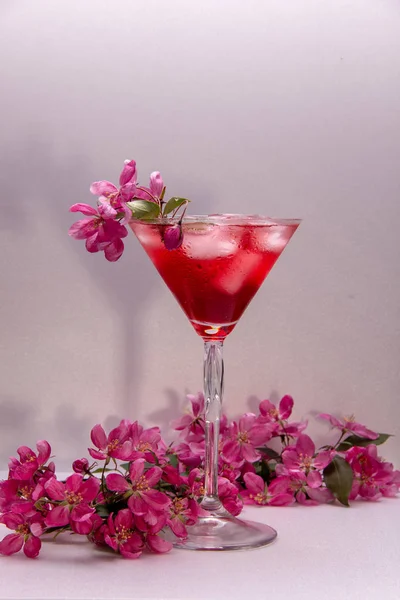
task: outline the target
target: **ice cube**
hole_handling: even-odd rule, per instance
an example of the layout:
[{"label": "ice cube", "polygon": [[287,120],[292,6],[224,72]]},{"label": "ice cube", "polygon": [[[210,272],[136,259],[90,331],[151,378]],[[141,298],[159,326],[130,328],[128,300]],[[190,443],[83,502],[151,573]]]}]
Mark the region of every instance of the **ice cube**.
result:
[{"label": "ice cube", "polygon": [[255,271],[260,267],[264,260],[263,255],[255,253],[254,254],[241,252],[230,264],[229,269],[221,271],[213,281],[213,285],[220,288],[220,290],[228,294],[233,295],[237,294],[247,280],[252,278]]},{"label": "ice cube", "polygon": [[185,224],[183,242],[182,246],[184,251],[190,258],[204,260],[225,257],[235,254],[238,250],[238,244],[229,233],[228,229],[220,226],[207,223],[194,223],[192,224]]},{"label": "ice cube", "polygon": [[255,234],[257,246],[260,250],[278,253],[281,253],[287,244],[291,236],[291,229],[285,226],[275,225],[272,226],[256,228]]},{"label": "ice cube", "polygon": [[161,245],[161,235],[159,229],[155,226],[150,225],[146,224],[135,224],[132,228],[134,232],[137,236],[140,242],[145,249],[152,248]]}]

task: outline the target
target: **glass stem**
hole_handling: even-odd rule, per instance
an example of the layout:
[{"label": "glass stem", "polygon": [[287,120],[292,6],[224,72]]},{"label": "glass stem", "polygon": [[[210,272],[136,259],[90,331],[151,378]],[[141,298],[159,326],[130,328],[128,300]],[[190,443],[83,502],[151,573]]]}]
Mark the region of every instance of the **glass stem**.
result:
[{"label": "glass stem", "polygon": [[201,505],[205,510],[214,511],[220,509],[222,506],[218,496],[218,461],[219,439],[224,373],[223,350],[223,341],[205,341],[204,346],[204,387],[205,409],[205,493]]}]

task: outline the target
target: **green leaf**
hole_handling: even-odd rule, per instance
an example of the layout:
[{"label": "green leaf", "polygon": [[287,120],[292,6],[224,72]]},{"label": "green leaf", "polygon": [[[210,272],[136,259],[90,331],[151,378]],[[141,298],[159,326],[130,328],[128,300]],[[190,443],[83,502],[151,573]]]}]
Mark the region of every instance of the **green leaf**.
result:
[{"label": "green leaf", "polygon": [[280,454],[271,448],[267,447],[261,447],[256,449],[267,457],[267,458],[275,460],[280,462],[281,458]]},{"label": "green leaf", "polygon": [[163,216],[165,216],[174,211],[184,204],[191,202],[187,199],[178,197],[173,197],[168,200],[168,201],[164,207]]},{"label": "green leaf", "polygon": [[170,464],[175,468],[179,467],[178,466],[178,458],[176,454],[171,454],[168,456]]},{"label": "green leaf", "polygon": [[265,482],[269,483],[271,478],[271,471],[268,464],[265,460],[261,460],[256,463],[254,463],[255,470],[257,475],[259,475]]},{"label": "green leaf", "polygon": [[126,470],[127,472],[130,468],[130,463],[128,462],[124,463],[122,463],[121,462],[120,467]]},{"label": "green leaf", "polygon": [[353,472],[351,467],[342,457],[336,456],[332,461],[323,471],[324,481],[327,487],[333,494],[337,498],[340,503],[346,506],[349,506],[348,498],[352,487],[353,479]]},{"label": "green leaf", "polygon": [[91,472],[94,474],[104,473],[103,472],[103,471],[106,472],[114,471],[116,469],[110,468],[104,468],[106,469],[100,468],[98,468]]},{"label": "green leaf", "polygon": [[337,448],[338,451],[342,452],[346,451],[352,447],[356,446],[365,447],[371,444],[378,445],[385,443],[392,434],[380,433],[377,439],[372,439],[360,437],[356,435],[351,435],[341,442]]},{"label": "green leaf", "polygon": [[133,218],[141,220],[150,220],[154,219],[158,217],[160,213],[160,208],[157,203],[145,200],[135,200],[127,203],[132,212]]},{"label": "green leaf", "polygon": [[103,518],[107,518],[109,516],[110,512],[107,506],[105,505],[97,505],[96,508],[96,512],[99,516]]}]

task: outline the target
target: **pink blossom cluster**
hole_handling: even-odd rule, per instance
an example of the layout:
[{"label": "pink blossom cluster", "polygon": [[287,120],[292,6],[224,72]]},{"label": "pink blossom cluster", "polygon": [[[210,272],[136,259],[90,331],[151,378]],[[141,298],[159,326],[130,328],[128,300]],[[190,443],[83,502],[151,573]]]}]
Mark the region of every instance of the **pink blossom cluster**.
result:
[{"label": "pink blossom cluster", "polygon": [[104,251],[105,258],[111,262],[117,261],[121,256],[124,250],[123,239],[129,234],[126,225],[132,217],[132,212],[127,203],[136,200],[140,200],[157,205],[161,204],[165,188],[161,175],[158,171],[151,173],[148,187],[138,185],[137,176],[136,162],[132,160],[126,160],[119,178],[119,187],[108,181],[104,180],[94,182],[90,187],[90,192],[97,197],[97,209],[86,203],[75,203],[70,208],[70,212],[81,212],[86,218],[81,219],[72,225],[69,230],[69,235],[73,238],[79,240],[85,240],[87,252],[93,253]]},{"label": "pink blossom cluster", "polygon": [[[260,401],[258,414],[246,413],[237,420],[228,422],[226,416],[222,416],[219,452],[219,475],[230,482],[240,492],[235,498],[235,514],[239,513],[242,504],[285,506],[297,502],[304,505],[313,505],[330,502],[341,497],[340,490],[335,489],[335,482],[331,481],[327,467],[335,460],[345,479],[351,477],[351,487],[346,494],[349,499],[361,498],[376,500],[383,496],[396,496],[400,486],[400,471],[395,471],[392,464],[384,461],[377,456],[377,446],[372,442],[381,443],[379,434],[356,422],[353,417],[340,420],[329,414],[319,414],[320,418],[329,421],[332,427],[340,431],[340,438],[335,446],[326,446],[318,450],[310,437],[304,433],[308,421],[295,422],[290,420],[294,404],[293,398],[287,395],[282,398],[277,406],[269,400]],[[188,396],[192,410],[173,423],[173,427],[180,432],[180,439],[172,446],[182,464],[187,467],[201,469],[204,459],[204,398],[201,393],[196,396]],[[346,452],[340,446],[345,435],[353,447]]]},{"label": "pink blossom cluster", "polygon": [[[74,473],[62,482],[57,477],[54,463],[50,461],[51,450],[48,441],[38,441],[36,452],[25,446],[17,448],[18,458],[10,458],[8,479],[0,483],[0,522],[13,531],[0,542],[0,554],[9,555],[21,550],[32,559],[39,554],[42,536],[67,531],[86,536],[95,544],[107,547],[127,558],[137,558],[146,550],[161,553],[169,551],[172,545],[166,538],[168,531],[183,540],[187,535],[187,527],[193,525],[204,512],[200,504],[204,491],[204,463],[205,441],[204,399],[202,394],[188,397],[192,409],[172,424],[179,433],[177,440],[167,446],[158,427],[144,429],[138,422],[123,420],[108,435],[101,425],[95,425],[91,432],[90,462],[87,458],[76,459],[72,465]],[[295,422],[290,420],[293,408],[293,398],[285,395],[277,406],[268,400],[260,402],[258,413],[246,413],[237,420],[222,418],[219,448],[219,496],[226,510],[233,515],[239,515],[244,504],[282,506],[295,504],[312,505],[338,500],[344,504],[357,498],[376,500],[382,497],[394,497],[400,489],[400,471],[378,456],[377,445],[384,442],[388,436],[371,431],[351,418],[340,420],[331,415],[321,414],[340,434],[336,444],[317,449],[309,436],[305,434],[306,421]]]}]

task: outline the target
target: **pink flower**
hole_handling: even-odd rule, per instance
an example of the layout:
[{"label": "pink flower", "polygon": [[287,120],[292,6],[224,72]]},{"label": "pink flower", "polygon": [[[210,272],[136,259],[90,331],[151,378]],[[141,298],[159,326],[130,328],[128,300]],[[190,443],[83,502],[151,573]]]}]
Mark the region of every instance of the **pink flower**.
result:
[{"label": "pink flower", "polygon": [[229,438],[223,444],[221,453],[225,461],[229,462],[236,461],[240,459],[255,463],[261,456],[256,447],[266,443],[271,437],[271,427],[267,424],[260,424],[257,419],[256,415],[252,413],[247,413],[240,418],[239,423],[232,422],[229,433]]},{"label": "pink flower", "polygon": [[20,482],[12,479],[0,481],[0,513],[10,511],[13,504],[19,500],[19,496],[18,494]]},{"label": "pink flower", "polygon": [[173,485],[180,486],[184,483],[183,479],[178,470],[178,469],[170,464],[166,464],[168,465],[163,466],[163,473],[162,480]]},{"label": "pink flower", "polygon": [[218,477],[218,490],[219,498],[222,503],[224,507],[231,515],[236,516],[242,511],[243,506],[243,502],[239,495],[239,491],[237,487],[230,481],[224,477]]},{"label": "pink flower", "polygon": [[204,436],[205,425],[204,420],[204,396],[201,392],[196,395],[187,395],[187,398],[190,400],[192,408],[192,412],[184,415],[171,423],[172,426],[175,430],[180,431],[185,435],[191,433],[195,435],[199,435]]},{"label": "pink flower", "polygon": [[146,522],[150,525],[155,525],[169,506],[170,502],[169,498],[163,493],[153,488],[159,481],[162,475],[162,469],[159,467],[152,467],[145,472],[145,460],[141,458],[131,463],[129,474],[130,482],[120,474],[114,473],[109,474],[106,479],[106,483],[109,490],[129,495],[128,505],[134,515],[143,516]]},{"label": "pink flower", "polygon": [[157,455],[158,445],[161,440],[161,436],[159,427],[155,427],[144,430],[144,428],[135,421],[130,428],[130,436],[133,450],[128,460],[135,460],[138,458],[145,458],[146,461],[154,463]]},{"label": "pink flower", "polygon": [[9,467],[9,478],[26,481],[31,479],[38,469],[44,466],[51,454],[51,448],[48,442],[44,440],[37,441],[37,454],[27,446],[20,446],[17,450],[20,457],[19,461],[13,457],[10,458]]},{"label": "pink flower", "polygon": [[43,531],[43,519],[41,515],[37,514],[30,518],[20,514],[10,513],[5,513],[0,518],[0,522],[5,524],[10,529],[14,529],[15,533],[7,535],[0,543],[0,554],[5,555],[10,555],[20,551],[22,547],[25,554],[28,558],[35,558],[39,553],[41,546],[41,541],[39,538]]},{"label": "pink flower", "polygon": [[150,190],[153,195],[155,198],[160,199],[162,193],[164,188],[164,184],[160,173],[161,172],[155,171],[150,174]]},{"label": "pink flower", "polygon": [[128,460],[132,453],[132,442],[130,438],[130,432],[131,422],[127,420],[122,420],[119,425],[110,432],[108,436],[106,434],[103,428],[100,424],[95,425],[91,431],[91,438],[92,442],[97,449],[89,448],[88,450],[91,456],[98,460],[104,460],[109,457],[122,460]]},{"label": "pink flower", "polygon": [[278,407],[277,407],[267,399],[262,401],[259,406],[260,413],[259,422],[262,423],[269,423],[275,426],[272,429],[274,436],[285,436],[298,437],[301,433],[308,426],[308,421],[288,423],[287,420],[291,415],[294,403],[292,396],[285,395],[281,400]]},{"label": "pink flower", "polygon": [[50,510],[45,520],[45,524],[49,527],[59,527],[90,520],[91,516],[94,512],[94,508],[89,505],[94,501],[98,494],[100,482],[97,478],[91,477],[85,481],[81,474],[73,474],[67,478],[65,484],[57,480],[53,477],[46,482],[44,486],[48,496],[52,501],[56,501],[57,505]]},{"label": "pink flower", "polygon": [[192,449],[192,444],[183,442],[174,447],[173,449],[177,456],[180,462],[191,469],[199,467],[202,461],[202,456],[198,452]]},{"label": "pink flower", "polygon": [[87,459],[85,458],[81,458],[83,459],[78,459],[73,462],[72,467],[75,473],[84,474],[88,471],[89,467],[89,463]]},{"label": "pink flower", "polygon": [[86,249],[92,253],[103,251],[107,260],[111,262],[117,261],[121,256],[124,250],[124,244],[122,239],[128,235],[127,229],[116,220],[117,212],[107,201],[99,200],[98,210],[86,204],[78,203],[70,207],[70,212],[81,212],[89,217],[76,222],[69,228],[69,235],[75,239],[80,240],[86,239]]},{"label": "pink flower", "polygon": [[323,413],[318,415],[320,419],[321,418],[329,421],[333,428],[340,429],[343,433],[350,432],[360,437],[371,439],[376,439],[378,436],[378,434],[368,429],[364,426],[356,422],[353,414],[349,417],[345,417],[342,421],[331,415]]},{"label": "pink flower", "polygon": [[289,490],[295,494],[296,501],[304,505],[316,505],[320,503],[326,503],[333,500],[333,496],[329,489],[322,486],[322,477],[318,471],[310,471],[307,476],[304,472],[299,471],[290,473],[290,477]]},{"label": "pink flower", "polygon": [[322,470],[332,461],[332,452],[328,451],[323,451],[316,454],[314,442],[305,434],[301,434],[297,440],[296,445],[288,448],[283,451],[282,456],[283,464],[289,472],[303,471],[307,474],[313,469]]},{"label": "pink flower", "polygon": [[151,173],[149,187],[141,186],[136,186],[135,194],[133,199],[139,199],[159,203],[162,195],[163,195],[164,185],[160,172],[156,171]]},{"label": "pink flower", "polygon": [[197,519],[197,512],[193,510],[193,505],[188,498],[180,497],[175,497],[170,506],[170,513],[166,522],[177,537],[182,538],[187,537],[187,532],[186,525],[193,525]]},{"label": "pink flower", "polygon": [[115,185],[108,181],[98,181],[91,184],[90,192],[99,197],[99,203],[108,203],[110,207],[114,210],[115,216],[119,213],[123,213],[124,217],[123,222],[129,222],[132,213],[126,203],[134,198],[137,190],[136,181],[137,179],[136,164],[134,160],[126,160],[119,179],[120,188],[118,189]]},{"label": "pink flower", "polygon": [[152,551],[156,553],[165,553],[169,552],[172,548],[172,543],[155,534],[146,534],[145,537],[147,547]]},{"label": "pink flower", "polygon": [[[240,459],[236,461],[234,460],[230,462],[226,462],[221,454],[219,457],[219,475],[224,478],[228,479],[232,484],[237,480],[240,475],[242,471],[243,465],[243,460]],[[252,463],[250,463],[244,463],[248,465]]]},{"label": "pink flower", "polygon": [[35,507],[35,503],[43,494],[44,489],[43,484],[44,478],[40,477],[38,483],[33,480],[16,480],[10,479],[0,482],[0,512],[11,512],[25,514],[27,518],[33,516],[37,511]]},{"label": "pink flower", "polygon": [[377,454],[377,447],[372,444],[366,447],[352,447],[346,454],[346,459],[352,467],[354,476],[352,489],[349,498],[354,499],[359,495],[368,500],[377,500],[383,496],[383,490],[386,490],[392,479],[392,471],[390,463],[385,463],[380,460]]},{"label": "pink flower", "polygon": [[380,486],[380,491],[384,497],[395,497],[398,493],[400,489],[400,470],[394,470],[393,465],[389,463],[385,463],[386,469],[390,474],[390,478],[384,483]]},{"label": "pink flower", "polygon": [[139,533],[134,527],[134,517],[129,509],[123,509],[114,515],[110,515],[107,521],[107,525],[103,533],[105,543],[115,551],[120,553],[124,558],[138,558],[142,553],[144,545],[143,539]]},{"label": "pink flower", "polygon": [[292,396],[285,395],[281,400],[278,408],[269,400],[264,400],[260,403],[259,408],[260,412],[262,416],[267,418],[271,421],[283,421],[288,419],[291,415],[294,403]]},{"label": "pink flower", "polygon": [[200,498],[205,495],[204,480],[204,470],[197,468],[193,468],[189,473],[187,482],[189,489],[189,494],[192,498],[196,499]]},{"label": "pink flower", "polygon": [[294,500],[293,494],[289,492],[289,478],[285,477],[278,477],[271,482],[269,487],[262,478],[254,473],[249,473],[244,474],[244,480],[246,487],[242,494],[245,504],[267,505],[276,506],[284,506],[293,504]]}]

